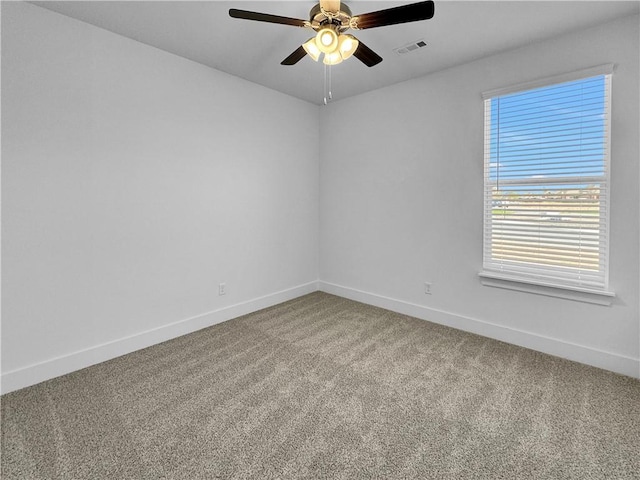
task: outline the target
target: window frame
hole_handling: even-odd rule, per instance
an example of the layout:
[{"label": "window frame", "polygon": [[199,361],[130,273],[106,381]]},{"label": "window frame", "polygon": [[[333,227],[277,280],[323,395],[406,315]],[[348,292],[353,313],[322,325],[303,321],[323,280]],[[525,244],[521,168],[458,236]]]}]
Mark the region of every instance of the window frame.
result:
[{"label": "window frame", "polygon": [[[614,64],[605,64],[577,71],[483,92],[482,96],[484,104],[484,141],[483,186],[483,255],[482,270],[479,274],[483,285],[541,294],[606,305],[610,305],[615,293],[609,290],[609,276],[610,224],[611,154],[611,105],[612,101],[611,86],[611,78],[614,71]],[[581,80],[605,75],[605,102],[606,116],[603,135],[606,141],[604,171],[602,177],[606,186],[604,198],[600,197],[600,211],[606,217],[601,227],[604,231],[605,244],[601,259],[604,263],[602,287],[586,287],[573,284],[569,281],[563,281],[560,275],[557,279],[537,277],[535,273],[531,276],[511,270],[504,272],[491,268],[487,259],[487,236],[492,234],[491,220],[487,218],[487,211],[492,212],[492,196],[487,196],[487,170],[491,157],[491,131],[487,132],[487,115],[491,115],[491,100],[497,97],[557,85],[568,82]],[[538,184],[545,184],[542,180]]]}]

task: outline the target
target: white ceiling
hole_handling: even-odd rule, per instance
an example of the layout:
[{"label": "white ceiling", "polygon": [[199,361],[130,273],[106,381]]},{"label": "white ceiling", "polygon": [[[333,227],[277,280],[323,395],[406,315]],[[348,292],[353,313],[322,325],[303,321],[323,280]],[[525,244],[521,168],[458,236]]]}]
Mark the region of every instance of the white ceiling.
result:
[{"label": "white ceiling", "polygon": [[[323,102],[323,64],[306,57],[294,66],[281,66],[280,62],[301,44],[313,35],[313,31],[302,28],[229,18],[228,8],[237,8],[303,19],[307,19],[314,1],[38,1],[33,3],[214,68],[316,104]],[[435,0],[435,16],[431,20],[351,32],[385,59],[378,65],[369,69],[354,57],[332,68],[333,99],[337,100],[413,78],[534,42],[638,13],[640,1],[441,1]],[[410,1],[377,1],[353,0],[347,2],[354,15],[414,2]],[[429,45],[406,55],[395,54],[392,49],[423,38]]]}]

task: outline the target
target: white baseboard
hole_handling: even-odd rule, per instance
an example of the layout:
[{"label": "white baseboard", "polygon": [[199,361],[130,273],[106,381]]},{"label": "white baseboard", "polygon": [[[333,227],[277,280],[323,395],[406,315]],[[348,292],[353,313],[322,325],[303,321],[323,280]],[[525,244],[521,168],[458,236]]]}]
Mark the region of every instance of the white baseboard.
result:
[{"label": "white baseboard", "polygon": [[318,281],[320,291],[321,291],[425,320],[462,330],[552,355],[640,379],[640,360],[621,355],[563,341],[529,332],[511,328],[435,309],[327,282]]},{"label": "white baseboard", "polygon": [[250,313],[284,302],[318,290],[318,282],[315,281],[288,289],[185,319],[134,335],[98,345],[39,363],[11,371],[2,374],[0,383],[2,394],[7,393],[57,377],[126,354],[235,318]]},{"label": "white baseboard", "polygon": [[442,311],[411,303],[327,282],[315,281],[285,290],[182,320],[131,336],[102,344],[2,374],[0,384],[2,394],[32,385],[144,348],[250,313],[278,304],[318,290],[418,318],[571,360],[640,379],[640,360],[575,344],[544,336]]}]

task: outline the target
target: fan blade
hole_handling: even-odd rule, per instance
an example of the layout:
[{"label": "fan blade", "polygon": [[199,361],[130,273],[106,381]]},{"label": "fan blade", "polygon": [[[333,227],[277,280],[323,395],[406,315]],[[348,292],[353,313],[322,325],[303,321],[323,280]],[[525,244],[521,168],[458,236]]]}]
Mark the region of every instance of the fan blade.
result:
[{"label": "fan blade", "polygon": [[351,19],[355,21],[356,28],[361,30],[365,29],[417,21],[429,19],[433,17],[435,9],[433,1],[426,1],[417,3],[406,5],[355,16]]},{"label": "fan blade", "polygon": [[303,20],[292,18],[268,14],[243,10],[233,9],[229,9],[229,15],[234,18],[244,19],[272,23],[303,27],[307,26],[307,22]]},{"label": "fan blade", "polygon": [[281,65],[293,65],[300,61],[303,57],[307,55],[307,53],[304,48],[305,47],[301,46],[293,52],[286,58],[281,62]]},{"label": "fan blade", "polygon": [[320,7],[324,10],[328,12],[336,13],[340,11],[340,0],[320,0]]},{"label": "fan blade", "polygon": [[360,41],[359,41],[358,49],[352,54],[367,66],[371,67],[375,66],[383,60],[380,56]]}]

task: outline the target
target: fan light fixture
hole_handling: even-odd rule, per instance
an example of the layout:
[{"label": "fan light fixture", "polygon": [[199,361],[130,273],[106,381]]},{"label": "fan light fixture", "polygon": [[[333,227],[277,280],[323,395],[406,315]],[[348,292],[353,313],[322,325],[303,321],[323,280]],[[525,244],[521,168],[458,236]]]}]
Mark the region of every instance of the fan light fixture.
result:
[{"label": "fan light fixture", "polygon": [[313,37],[303,44],[303,47],[306,52],[313,60],[317,62],[322,52],[321,52],[316,43],[316,37]]},{"label": "fan light fixture", "polygon": [[329,53],[325,53],[323,61],[324,64],[329,65],[336,65],[342,62],[344,60],[343,59],[338,51],[336,51]]},{"label": "fan light fixture", "polygon": [[359,46],[359,42],[354,36],[346,34],[338,34],[332,27],[325,27],[319,31],[317,35],[311,38],[302,45],[305,51],[316,63],[324,52],[323,63],[327,65],[336,65],[352,56]]},{"label": "fan light fixture", "polygon": [[316,36],[315,41],[318,48],[321,52],[326,54],[331,53],[337,49],[338,43],[338,35],[334,29],[330,27],[324,27],[319,30]]},{"label": "fan light fixture", "polygon": [[343,60],[345,60],[352,56],[357,49],[359,45],[358,40],[354,36],[347,34],[339,34],[338,50],[340,55]]}]

